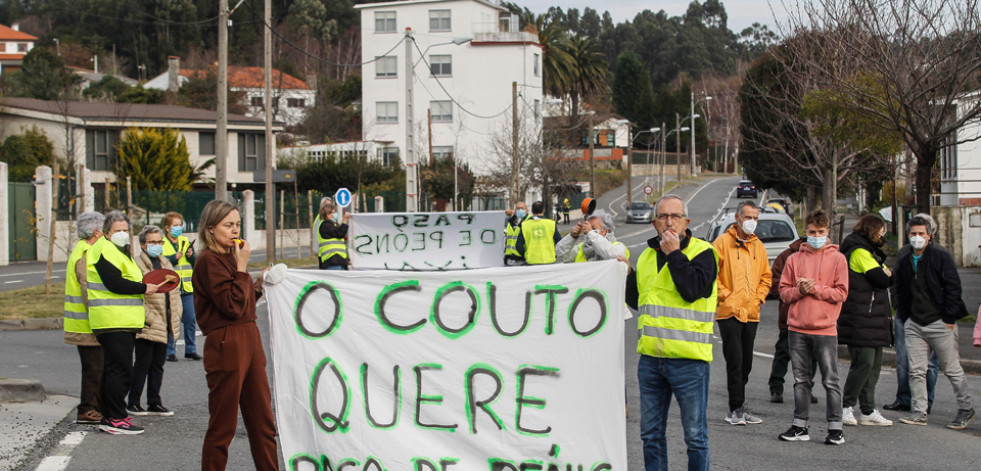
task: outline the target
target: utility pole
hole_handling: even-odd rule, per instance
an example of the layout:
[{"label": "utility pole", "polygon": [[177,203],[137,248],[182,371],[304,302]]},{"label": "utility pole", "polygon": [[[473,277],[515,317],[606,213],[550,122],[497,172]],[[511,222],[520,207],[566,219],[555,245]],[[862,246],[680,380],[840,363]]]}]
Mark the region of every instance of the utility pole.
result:
[{"label": "utility pole", "polygon": [[412,49],[414,42],[412,29],[407,27],[405,31],[405,58],[406,78],[405,85],[406,109],[406,212],[416,212],[418,208],[417,180],[418,176],[418,162],[413,147],[413,100],[414,64],[412,56]]},{"label": "utility pole", "polygon": [[215,143],[216,150],[215,169],[216,173],[215,184],[215,200],[224,201],[228,200],[227,189],[227,161],[228,147],[227,124],[227,99],[228,35],[228,25],[229,17],[228,0],[219,0],[218,43],[217,109],[217,125]]},{"label": "utility pole", "polygon": [[676,112],[676,156],[677,178],[679,186],[681,185],[682,181],[682,166],[680,156],[681,156],[680,137],[681,132],[680,119],[680,115]]},{"label": "utility pole", "polygon": [[662,122],[660,158],[659,179],[659,196],[663,196],[665,189],[665,180],[666,148],[666,143],[667,133],[666,122]]},{"label": "utility pole", "polygon": [[594,159],[594,140],[593,115],[589,113],[588,118],[589,127],[588,130],[589,160],[590,168],[590,194],[591,198],[596,198]]},{"label": "utility pole", "polygon": [[628,210],[632,202],[632,148],[633,136],[631,130],[631,124],[627,123],[628,135],[627,162],[626,194],[626,203]]},{"label": "utility pole", "polygon": [[518,149],[519,145],[519,128],[517,102],[518,101],[517,82],[512,82],[512,158],[513,186],[512,190],[511,207],[514,208],[517,202],[521,199],[519,195],[520,187],[520,178],[519,155]]},{"label": "utility pole", "polygon": [[695,123],[694,102],[694,93],[692,88],[691,94],[690,111],[691,145],[690,149],[691,155],[690,166],[691,176],[693,177],[697,176],[696,158],[695,139],[695,129],[694,121]]},{"label": "utility pole", "polygon": [[266,260],[270,262],[275,261],[275,191],[273,179],[273,166],[274,144],[272,132],[271,77],[272,59],[271,22],[271,0],[264,0],[264,78],[265,94],[264,98],[266,159],[265,160],[265,202],[264,206],[266,227]]}]

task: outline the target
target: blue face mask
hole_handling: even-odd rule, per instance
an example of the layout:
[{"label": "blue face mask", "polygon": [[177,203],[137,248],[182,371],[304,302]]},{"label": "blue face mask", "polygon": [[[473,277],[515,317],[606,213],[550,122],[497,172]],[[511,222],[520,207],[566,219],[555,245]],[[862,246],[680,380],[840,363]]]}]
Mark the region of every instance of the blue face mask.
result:
[{"label": "blue face mask", "polygon": [[523,220],[527,215],[526,211],[522,209],[515,210],[515,214],[519,220]]},{"label": "blue face mask", "polygon": [[179,237],[182,235],[183,231],[183,227],[181,226],[172,226],[170,230],[170,234],[174,237]]},{"label": "blue face mask", "polygon": [[807,236],[807,242],[810,247],[816,250],[820,250],[827,242],[827,237],[819,237]]},{"label": "blue face mask", "polygon": [[163,245],[147,245],[146,251],[148,255],[155,258],[160,256],[163,251]]}]

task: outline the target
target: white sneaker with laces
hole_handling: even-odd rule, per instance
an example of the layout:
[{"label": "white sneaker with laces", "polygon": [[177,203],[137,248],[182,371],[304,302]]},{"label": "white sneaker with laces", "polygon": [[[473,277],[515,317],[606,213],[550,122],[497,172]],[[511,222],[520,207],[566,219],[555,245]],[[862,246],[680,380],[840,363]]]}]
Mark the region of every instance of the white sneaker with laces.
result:
[{"label": "white sneaker with laces", "polygon": [[853,412],[853,407],[843,408],[842,423],[845,425],[854,426],[858,425],[858,421],[857,421]]},{"label": "white sneaker with laces", "polygon": [[859,412],[859,425],[880,426],[893,426],[893,421],[886,419],[878,410],[874,410],[871,414],[865,415]]}]

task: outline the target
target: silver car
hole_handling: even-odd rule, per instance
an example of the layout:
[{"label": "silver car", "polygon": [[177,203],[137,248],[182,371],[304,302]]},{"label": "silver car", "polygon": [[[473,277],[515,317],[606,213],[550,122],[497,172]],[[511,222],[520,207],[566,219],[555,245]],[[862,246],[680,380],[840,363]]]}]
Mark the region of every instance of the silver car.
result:
[{"label": "silver car", "polygon": [[651,204],[642,201],[640,202],[632,202],[627,212],[626,221],[628,223],[636,222],[641,223],[650,223],[653,209]]},{"label": "silver car", "polygon": [[[794,222],[788,215],[781,213],[770,213],[760,212],[758,225],[755,234],[765,246],[770,263],[793,243],[799,236]],[[735,224],[735,215],[734,210],[729,210],[717,221],[712,224],[706,235],[706,240],[712,242],[731,226]]]}]

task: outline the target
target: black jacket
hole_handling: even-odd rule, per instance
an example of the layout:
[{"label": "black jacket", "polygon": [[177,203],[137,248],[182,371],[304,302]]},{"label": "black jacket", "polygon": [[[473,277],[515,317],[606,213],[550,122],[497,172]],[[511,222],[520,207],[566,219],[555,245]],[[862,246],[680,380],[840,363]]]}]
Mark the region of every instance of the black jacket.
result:
[{"label": "black jacket", "polygon": [[[692,235],[691,230],[686,230],[686,237],[681,240],[681,248],[665,256],[660,250],[660,236],[648,240],[648,246],[656,251],[656,258],[658,270],[667,265],[678,292],[685,301],[693,302],[700,298],[710,296],[718,276],[718,265],[712,251],[706,250],[690,260],[682,251],[687,247]],[[636,270],[632,270],[627,278],[625,296],[627,305],[637,310],[639,295]]]},{"label": "black jacket", "polygon": [[[894,339],[894,329],[888,289],[894,280],[880,267],[859,274],[849,268],[849,290],[838,321],[838,343],[858,347],[877,347],[892,346]],[[866,249],[880,265],[885,259],[885,254],[862,234],[852,232],[844,240],[838,248],[850,262],[853,252],[857,249]]]},{"label": "black jacket", "polygon": [[[943,323],[952,324],[969,314],[962,299],[962,285],[954,261],[949,252],[938,249],[932,243],[927,245],[918,264],[918,271],[922,270],[931,299],[941,309]],[[896,275],[896,292],[898,296],[896,305],[898,317],[905,322],[910,316],[909,310],[912,302],[913,276],[912,258],[913,252],[909,251],[898,260]]]}]

